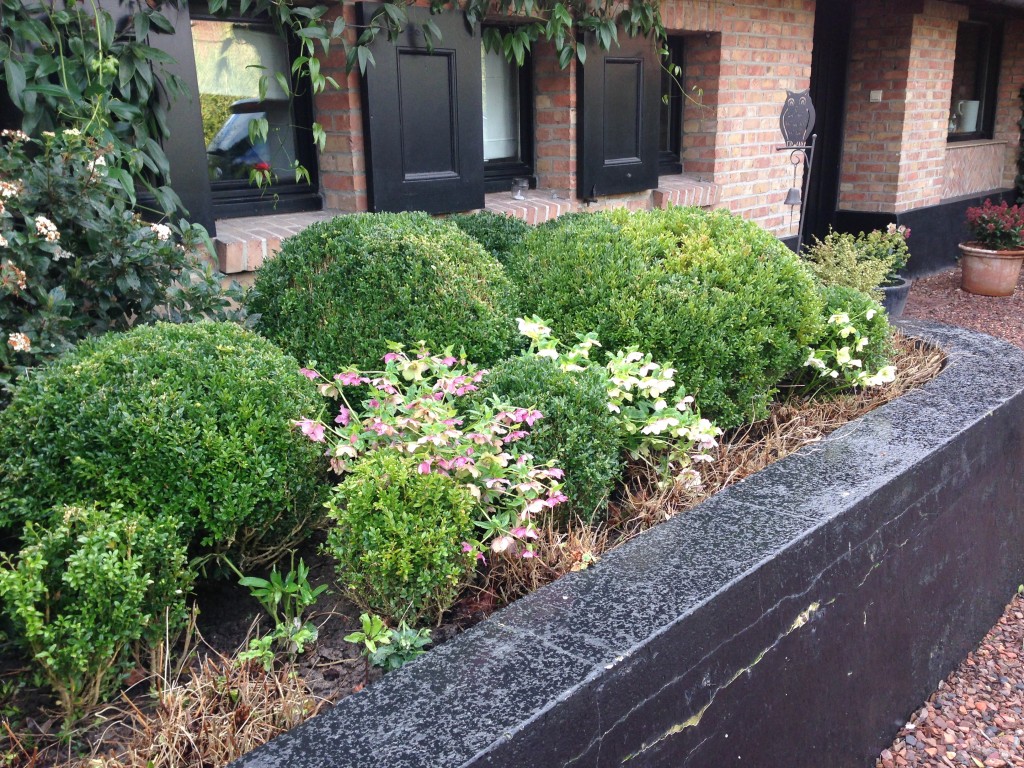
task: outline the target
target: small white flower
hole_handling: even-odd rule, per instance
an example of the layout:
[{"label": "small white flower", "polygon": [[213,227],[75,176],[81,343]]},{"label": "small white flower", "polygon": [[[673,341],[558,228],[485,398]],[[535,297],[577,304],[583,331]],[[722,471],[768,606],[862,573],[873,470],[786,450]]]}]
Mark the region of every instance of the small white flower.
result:
[{"label": "small white flower", "polygon": [[859,352],[863,350],[869,343],[869,339],[866,337],[861,337],[858,341],[856,345],[856,351]]},{"label": "small white flower", "polygon": [[8,182],[0,180],[0,198],[7,199],[14,197],[20,192],[23,186],[21,181],[12,182]]},{"label": "small white flower", "polygon": [[866,319],[870,321],[877,314],[876,310],[872,308],[873,309],[868,309],[865,315]]},{"label": "small white flower", "polygon": [[15,130],[5,129],[0,132],[0,137],[11,139],[15,141],[27,141],[29,136],[20,130]]},{"label": "small white flower", "polygon": [[46,241],[51,243],[59,241],[60,237],[60,233],[57,229],[53,222],[44,216],[37,216],[34,221],[36,230],[39,235],[44,237]]},{"label": "small white flower", "polygon": [[165,225],[156,223],[158,224],[151,224],[150,229],[157,237],[161,241],[166,241],[170,239],[172,233],[169,227]]},{"label": "small white flower", "polygon": [[30,351],[31,349],[31,343],[29,337],[22,333],[13,333],[9,335],[7,343],[15,352]]},{"label": "small white flower", "polygon": [[888,383],[895,380],[896,372],[895,366],[889,365],[880,369],[877,374],[883,383]]},{"label": "small white flower", "polygon": [[56,261],[73,258],[73,254],[68,251],[62,247],[58,246],[56,250],[53,254],[53,259]]},{"label": "small white flower", "polygon": [[848,325],[850,323],[850,319],[848,313],[843,312],[831,315],[827,322],[830,324]]},{"label": "small white flower", "polygon": [[80,130],[75,128],[68,129],[64,129],[62,133],[66,137],[76,137],[81,135]]},{"label": "small white flower", "polygon": [[836,356],[836,362],[841,365],[848,364],[851,360],[851,355],[849,347],[842,347],[837,351]]},{"label": "small white flower", "polygon": [[8,247],[9,243],[8,242],[3,236],[4,235],[0,235],[0,247]]}]

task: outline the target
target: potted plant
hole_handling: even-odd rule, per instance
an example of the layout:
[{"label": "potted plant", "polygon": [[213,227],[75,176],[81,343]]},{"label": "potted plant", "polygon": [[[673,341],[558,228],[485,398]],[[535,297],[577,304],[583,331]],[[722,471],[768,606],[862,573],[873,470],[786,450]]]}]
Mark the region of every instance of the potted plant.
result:
[{"label": "potted plant", "polygon": [[1024,258],[1024,209],[1019,205],[1010,206],[1004,201],[996,206],[987,198],[983,205],[970,208],[966,212],[967,225],[973,240],[959,244],[962,273],[961,288],[966,291],[987,296],[1008,296],[1013,294]]},{"label": "potted plant", "polygon": [[824,285],[841,285],[879,296],[890,318],[898,317],[902,312],[908,296],[911,281],[897,274],[905,265],[910,255],[906,241],[910,234],[910,228],[890,223],[885,231],[877,230],[856,235],[832,231],[822,240],[816,240],[801,256]]}]

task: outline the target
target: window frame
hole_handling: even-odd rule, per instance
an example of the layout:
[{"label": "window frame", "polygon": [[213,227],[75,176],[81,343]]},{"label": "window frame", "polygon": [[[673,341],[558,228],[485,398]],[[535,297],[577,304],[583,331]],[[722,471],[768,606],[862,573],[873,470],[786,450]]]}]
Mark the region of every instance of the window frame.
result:
[{"label": "window frame", "polygon": [[[659,129],[658,176],[682,174],[682,121],[684,94],[679,86],[663,69],[668,66],[678,65],[681,69],[685,67],[684,37],[680,35],[669,35],[665,46],[668,52],[668,60],[661,58],[662,74],[662,110],[668,108],[669,124],[668,149],[662,147],[664,136],[660,134],[660,120]],[[664,102],[666,84],[668,88],[668,103]]]},{"label": "window frame", "polygon": [[[309,173],[309,181],[297,182],[291,177],[260,187],[245,179],[218,182],[216,187],[212,180],[208,180],[211,198],[211,211],[213,219],[221,219],[315,210],[323,208],[319,185],[319,174],[316,150],[312,135],[314,109],[311,84],[307,77],[299,78],[288,72],[292,90],[291,105],[296,159]],[[206,2],[189,2],[189,16],[188,41],[191,49],[191,21],[211,21],[254,25],[278,34],[269,20],[235,13],[212,15]],[[301,53],[299,43],[291,34],[286,39],[289,61],[293,61]],[[201,116],[198,93],[189,106]],[[207,149],[202,146],[204,158]]]},{"label": "window frame", "polygon": [[[519,160],[498,159],[484,160],[484,193],[506,192],[510,190],[513,178],[529,178],[531,189],[536,186],[534,154],[535,142],[534,117],[533,62],[531,54],[527,52],[523,66],[517,68],[518,73],[519,123]],[[483,31],[488,28],[496,28],[506,32],[509,26],[498,23],[483,22],[481,26],[481,46],[483,46]]]},{"label": "window frame", "polygon": [[967,133],[947,133],[947,142],[953,143],[969,141],[988,140],[993,139],[997,107],[1000,66],[1000,60],[1003,38],[1003,26],[1000,20],[978,17],[973,14],[970,19],[958,23],[958,38],[961,26],[966,25],[984,28],[986,32],[983,41],[984,50],[979,53],[978,62],[983,72],[976,76],[976,82],[981,81],[982,85],[979,89],[981,98],[978,117],[979,127],[974,131]]}]

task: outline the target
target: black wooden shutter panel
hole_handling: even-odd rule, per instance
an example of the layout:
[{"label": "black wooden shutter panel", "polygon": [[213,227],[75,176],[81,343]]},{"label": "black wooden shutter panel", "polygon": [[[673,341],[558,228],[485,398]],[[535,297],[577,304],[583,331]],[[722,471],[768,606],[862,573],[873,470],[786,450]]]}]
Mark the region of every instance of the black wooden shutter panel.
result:
[{"label": "black wooden shutter panel", "polygon": [[[376,63],[368,66],[363,81],[363,112],[370,209],[374,211],[397,211],[418,210],[439,213],[483,208],[484,200],[481,75],[481,43],[477,27],[469,28],[462,13],[448,12],[431,16],[426,8],[407,7],[409,24],[393,42],[382,33],[370,46]],[[431,18],[441,31],[442,37],[429,53],[420,24]],[[381,6],[374,3],[360,3],[361,22],[366,25]]]},{"label": "black wooden shutter panel", "polygon": [[589,199],[602,195],[640,191],[657,187],[660,90],[660,70],[654,43],[650,38],[621,35],[618,46],[609,51],[601,50],[594,35],[589,34],[586,41],[587,53],[586,64],[578,68],[579,76],[578,91],[581,95],[582,106],[578,136],[578,190],[580,198]]}]

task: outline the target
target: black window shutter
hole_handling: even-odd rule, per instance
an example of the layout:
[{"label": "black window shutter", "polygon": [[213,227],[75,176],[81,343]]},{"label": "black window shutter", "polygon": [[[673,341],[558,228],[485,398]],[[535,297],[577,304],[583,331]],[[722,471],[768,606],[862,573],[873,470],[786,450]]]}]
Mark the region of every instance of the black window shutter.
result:
[{"label": "black window shutter", "polygon": [[594,34],[588,34],[586,42],[586,63],[579,68],[578,92],[581,96],[582,110],[578,133],[578,165],[579,197],[589,199],[602,195],[640,191],[657,187],[658,176],[659,112],[660,104],[660,69],[654,43],[650,38],[619,35],[619,46],[607,51],[601,49]]},{"label": "black window shutter", "polygon": [[[478,28],[468,26],[462,13],[451,11],[431,16],[426,8],[407,7],[409,23],[395,40],[389,40],[383,31],[370,46],[375,62],[368,66],[363,81],[363,107],[370,206],[373,211],[423,210],[434,214],[483,208],[484,196],[481,77],[481,43]],[[429,52],[421,24],[431,18],[443,35]],[[381,4],[361,3],[361,22],[367,25]]]}]

